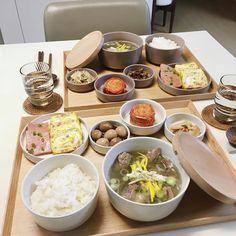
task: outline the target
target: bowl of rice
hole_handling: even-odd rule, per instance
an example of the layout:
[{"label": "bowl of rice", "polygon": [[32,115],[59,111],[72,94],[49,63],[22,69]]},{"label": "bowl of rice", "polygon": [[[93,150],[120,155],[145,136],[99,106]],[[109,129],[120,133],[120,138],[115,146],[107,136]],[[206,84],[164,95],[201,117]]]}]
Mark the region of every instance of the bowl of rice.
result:
[{"label": "bowl of rice", "polygon": [[160,65],[161,64],[170,64],[177,63],[179,60],[182,54],[185,43],[183,39],[180,37],[176,35],[165,33],[157,33],[151,35],[146,38],[145,43],[146,57],[148,61],[154,64]]},{"label": "bowl of rice", "polygon": [[96,168],[90,161],[83,157],[75,154],[61,154],[42,161],[36,164],[26,175],[22,183],[21,190],[21,197],[25,206],[32,216],[35,222],[42,227],[48,230],[58,232],[70,230],[78,227],[86,221],[93,213],[97,204],[99,185],[99,176]]}]

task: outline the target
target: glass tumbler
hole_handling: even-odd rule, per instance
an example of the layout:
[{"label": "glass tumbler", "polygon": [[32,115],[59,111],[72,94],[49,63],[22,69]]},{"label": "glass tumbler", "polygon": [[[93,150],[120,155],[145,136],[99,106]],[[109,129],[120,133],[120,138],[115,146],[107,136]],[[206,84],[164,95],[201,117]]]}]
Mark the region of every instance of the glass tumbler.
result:
[{"label": "glass tumbler", "polygon": [[230,75],[225,75],[221,77],[220,81],[219,86],[214,99],[215,105],[216,105],[214,110],[213,111],[213,116],[219,121],[223,123],[231,123],[236,121],[236,75],[232,74],[228,74]]},{"label": "glass tumbler", "polygon": [[30,102],[34,105],[37,106],[41,106],[39,107],[45,106],[49,104],[53,101],[53,88],[54,90],[53,80],[50,67],[47,63],[41,62],[32,62],[22,66],[20,69],[20,72],[22,76],[24,87],[25,90],[29,97]]}]

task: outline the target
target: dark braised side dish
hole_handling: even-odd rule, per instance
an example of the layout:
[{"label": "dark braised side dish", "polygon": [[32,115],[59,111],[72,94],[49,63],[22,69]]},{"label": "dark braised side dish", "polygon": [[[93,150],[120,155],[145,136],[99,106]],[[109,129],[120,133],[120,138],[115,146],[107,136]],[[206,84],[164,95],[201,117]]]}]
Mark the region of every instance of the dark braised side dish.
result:
[{"label": "dark braised side dish", "polygon": [[111,123],[111,122],[106,121],[101,123],[100,124],[96,129],[91,132],[91,136],[94,141],[98,144],[104,146],[113,146],[119,142],[127,138],[128,133],[127,132],[126,128],[123,126],[116,126]]},{"label": "dark braised side dish", "polygon": [[151,76],[149,72],[148,74],[148,71],[143,68],[137,68],[135,69],[134,69],[130,71],[129,70],[128,76],[129,76],[134,79],[139,80],[144,80],[150,77]]}]

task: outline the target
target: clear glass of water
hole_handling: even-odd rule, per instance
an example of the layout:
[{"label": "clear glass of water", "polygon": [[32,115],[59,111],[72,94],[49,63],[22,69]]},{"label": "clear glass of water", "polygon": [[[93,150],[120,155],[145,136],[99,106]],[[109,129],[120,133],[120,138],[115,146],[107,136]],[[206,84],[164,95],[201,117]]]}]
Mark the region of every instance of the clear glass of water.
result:
[{"label": "clear glass of water", "polygon": [[213,111],[213,116],[219,121],[223,123],[229,123],[236,122],[236,74],[228,74],[230,75],[225,75],[221,77],[220,81],[219,86],[214,99],[215,105],[216,105],[214,110]]},{"label": "clear glass of water", "polygon": [[47,63],[41,62],[32,62],[22,66],[20,69],[20,72],[22,76],[24,87],[25,90],[29,97],[30,102],[34,105],[37,106],[45,106],[49,104],[53,101],[53,88],[54,90],[53,80],[50,67]]}]

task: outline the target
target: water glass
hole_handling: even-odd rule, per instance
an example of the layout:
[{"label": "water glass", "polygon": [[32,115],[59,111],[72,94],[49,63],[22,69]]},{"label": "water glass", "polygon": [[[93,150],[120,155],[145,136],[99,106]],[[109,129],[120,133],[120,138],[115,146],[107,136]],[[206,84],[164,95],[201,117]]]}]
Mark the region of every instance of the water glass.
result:
[{"label": "water glass", "polygon": [[32,62],[22,66],[20,69],[20,72],[22,76],[24,87],[25,90],[29,97],[30,102],[34,105],[37,106],[45,106],[49,104],[53,101],[53,90],[54,86],[53,84],[53,80],[50,67],[47,63],[41,62]]},{"label": "water glass", "polygon": [[213,111],[213,116],[219,121],[223,123],[231,123],[236,121],[236,75],[232,74],[228,74],[230,75],[225,75],[221,77],[220,81],[219,86],[214,99],[215,105],[216,105],[214,110]]}]

